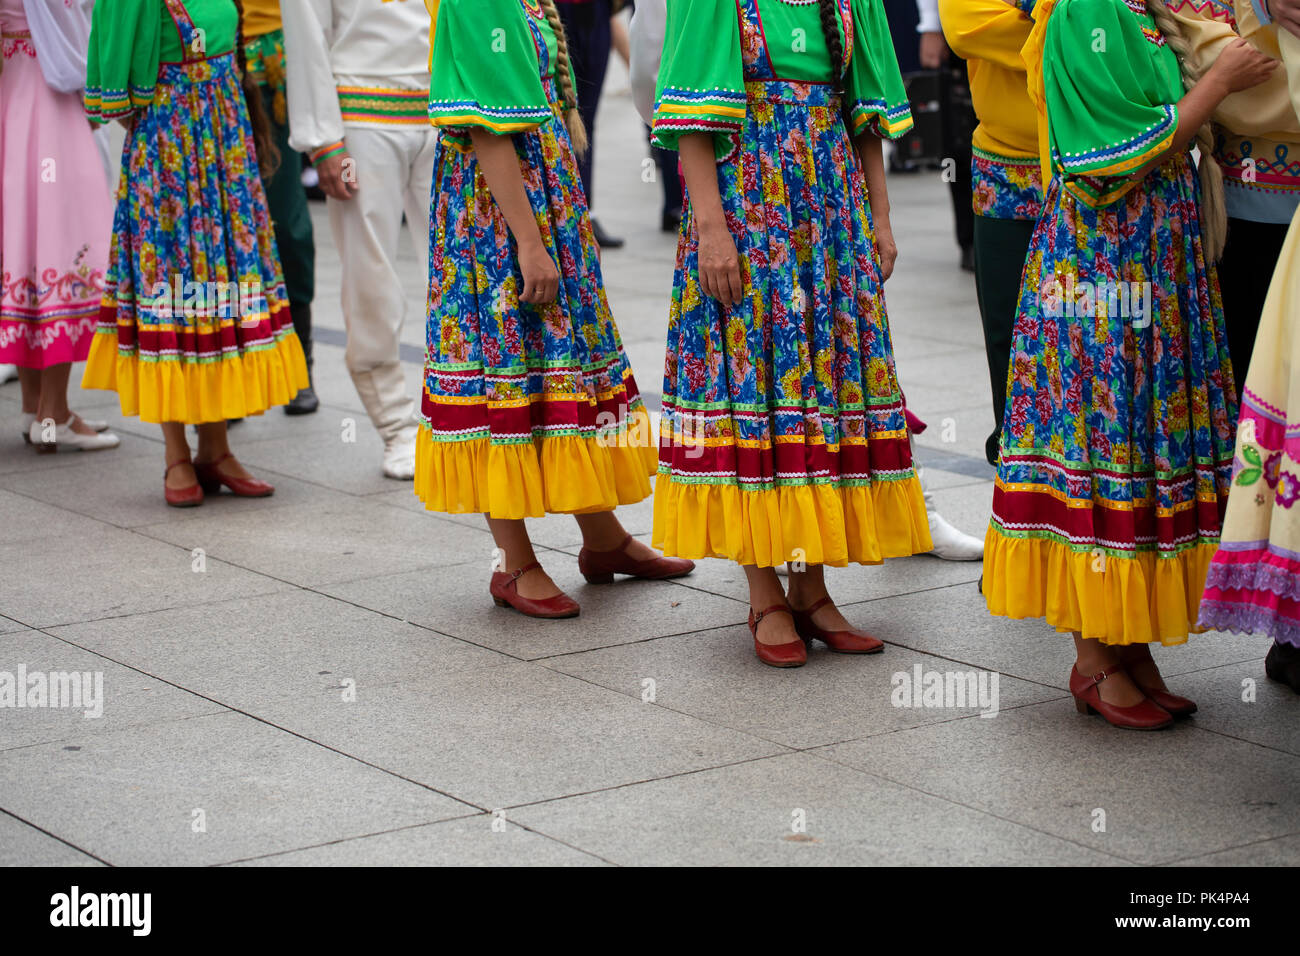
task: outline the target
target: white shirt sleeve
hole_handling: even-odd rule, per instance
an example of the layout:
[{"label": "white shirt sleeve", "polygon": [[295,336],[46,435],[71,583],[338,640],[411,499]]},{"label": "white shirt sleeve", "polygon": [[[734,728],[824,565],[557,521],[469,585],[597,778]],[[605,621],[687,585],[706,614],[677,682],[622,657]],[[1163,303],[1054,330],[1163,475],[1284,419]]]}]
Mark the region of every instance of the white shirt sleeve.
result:
[{"label": "white shirt sleeve", "polygon": [[654,101],[666,30],[666,0],[638,0],[630,25],[630,82],[634,104],[646,125],[653,125]]},{"label": "white shirt sleeve", "polygon": [[919,19],[917,33],[941,32],[941,27],[938,6],[938,0],[916,0]]},{"label": "white shirt sleeve", "polygon": [[290,146],[314,159],[313,153],[343,143],[344,129],[330,54],[334,24],[334,0],[281,0],[282,25],[285,39],[285,67]]},{"label": "white shirt sleeve", "polygon": [[58,92],[71,93],[83,90],[86,81],[92,0],[74,0],[68,3],[52,3],[47,0],[23,0],[23,8],[37,54],[37,59],[47,84]]}]

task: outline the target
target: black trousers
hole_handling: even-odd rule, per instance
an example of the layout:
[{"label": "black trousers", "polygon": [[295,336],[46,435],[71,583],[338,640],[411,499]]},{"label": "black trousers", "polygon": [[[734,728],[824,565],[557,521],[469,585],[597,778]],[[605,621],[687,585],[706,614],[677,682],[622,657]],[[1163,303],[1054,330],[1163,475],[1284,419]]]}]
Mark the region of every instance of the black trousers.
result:
[{"label": "black trousers", "polygon": [[1242,392],[1264,304],[1276,265],[1290,224],[1263,223],[1231,218],[1229,222],[1224,253],[1217,267],[1224,311],[1228,347],[1239,399]]},{"label": "black trousers", "polygon": [[1019,307],[1022,274],[1034,230],[1034,222],[1029,220],[995,219],[973,215],[973,234],[977,299],[981,315],[996,426],[986,442],[986,458],[992,466],[998,463],[1001,424],[1004,413],[1008,373],[1014,326]]},{"label": "black trousers", "polygon": [[589,148],[585,154],[577,159],[589,207],[593,202],[593,170],[596,114],[607,70],[611,47],[611,19],[613,12],[611,0],[593,0],[588,3],[556,3],[563,24],[575,78],[579,111],[588,132]]}]

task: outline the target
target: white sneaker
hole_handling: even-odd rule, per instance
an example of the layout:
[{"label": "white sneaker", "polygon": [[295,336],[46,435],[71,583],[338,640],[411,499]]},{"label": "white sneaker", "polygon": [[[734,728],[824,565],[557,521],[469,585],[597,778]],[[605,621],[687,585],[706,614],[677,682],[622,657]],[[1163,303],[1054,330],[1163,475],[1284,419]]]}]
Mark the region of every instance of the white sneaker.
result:
[{"label": "white sneaker", "polygon": [[383,472],[386,477],[398,480],[413,480],[415,473],[415,438],[395,438],[386,444],[383,460]]},{"label": "white sneaker", "polygon": [[10,381],[18,379],[18,369],[16,365],[8,364],[0,364],[0,384],[4,384]]},{"label": "white sneaker", "polygon": [[120,438],[110,431],[100,432],[90,435],[81,434],[71,428],[71,416],[68,421],[61,425],[54,424],[52,420],[39,421],[33,420],[29,428],[28,437],[29,441],[39,453],[52,453],[60,451],[91,451],[115,448],[120,444]]},{"label": "white sneaker", "polygon": [[953,561],[973,561],[982,559],[984,551],[983,541],[962,532],[951,525],[936,511],[927,511],[932,539],[934,547],[928,554],[944,560]]}]

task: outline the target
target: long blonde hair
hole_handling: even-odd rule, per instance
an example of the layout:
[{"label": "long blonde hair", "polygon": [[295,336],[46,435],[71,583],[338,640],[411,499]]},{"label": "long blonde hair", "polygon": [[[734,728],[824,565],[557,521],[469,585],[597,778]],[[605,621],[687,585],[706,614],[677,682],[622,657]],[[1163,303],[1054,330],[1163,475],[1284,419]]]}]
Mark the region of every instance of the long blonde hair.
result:
[{"label": "long blonde hair", "polygon": [[[1227,218],[1222,170],[1213,155],[1214,136],[1211,124],[1207,121],[1197,132],[1195,140],[1200,152],[1199,174],[1201,183],[1200,219],[1204,251],[1207,262],[1217,261],[1221,256],[1225,245],[1227,229]],[[1184,88],[1190,91],[1202,77],[1204,70],[1193,63],[1190,44],[1179,21],[1171,12],[1163,0],[1145,0],[1146,7],[1168,44],[1178,57]]]},{"label": "long blonde hair", "polygon": [[553,0],[539,0],[547,21],[556,36],[557,48],[558,83],[565,107],[565,120],[575,152],[580,155],[586,153],[588,146],[587,132],[578,107],[578,100],[570,70],[570,61],[567,38],[557,9]]}]

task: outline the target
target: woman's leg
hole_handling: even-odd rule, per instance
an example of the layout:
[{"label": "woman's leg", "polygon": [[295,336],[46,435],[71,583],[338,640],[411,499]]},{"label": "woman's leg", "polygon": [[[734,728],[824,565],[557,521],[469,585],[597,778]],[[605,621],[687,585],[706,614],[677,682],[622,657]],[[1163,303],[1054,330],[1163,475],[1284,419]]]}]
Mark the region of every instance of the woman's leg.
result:
[{"label": "woman's leg", "polygon": [[[498,559],[494,564],[494,571],[511,573],[536,561],[537,559],[524,519],[499,519],[484,515],[498,551]],[[537,567],[523,574],[517,580],[517,593],[522,597],[533,599],[543,599],[556,596],[563,593],[542,568]]]},{"label": "woman's leg", "polygon": [[41,370],[18,367],[18,373],[22,396],[22,411],[26,414],[37,414],[40,400],[41,386]]},{"label": "woman's leg", "polygon": [[[787,604],[786,595],[774,568],[742,565],[749,585],[751,608],[756,614],[774,605]],[[777,645],[795,642],[801,640],[795,630],[793,618],[790,614],[776,613],[763,618],[757,629],[756,638],[762,644]]]},{"label": "woman's leg", "polygon": [[[583,546],[591,551],[607,552],[619,549],[628,537],[628,533],[613,511],[607,511],[574,515],[583,536]],[[625,553],[634,560],[649,560],[660,556],[658,552],[633,537],[628,543]]]},{"label": "woman's leg", "polygon": [[191,452],[186,436],[184,423],[168,422],[161,425],[165,444],[165,464],[169,466],[179,462],[187,463],[171,469],[167,472],[165,486],[174,490],[193,487],[198,481],[191,463]]},{"label": "woman's leg", "polygon": [[1125,665],[1124,655],[1139,647],[1145,649],[1145,645],[1134,645],[1129,648],[1122,648],[1104,644],[1096,639],[1084,639],[1079,632],[1073,632],[1076,649],[1076,670],[1085,677],[1091,677],[1103,671],[1117,670],[1098,685],[1101,698],[1106,703],[1121,707],[1135,706],[1145,700],[1145,695],[1121,668]]},{"label": "woman's leg", "polygon": [[70,377],[71,363],[62,363],[47,367],[39,371],[39,395],[37,406],[34,410],[38,421],[52,420],[56,425],[68,424],[76,434],[91,435],[96,433],[78,417],[74,417],[67,403],[67,390]]},{"label": "woman's leg", "polygon": [[228,443],[228,427],[225,421],[200,424],[196,427],[198,438],[198,448],[194,457],[195,462],[201,464],[211,463],[229,454],[217,466],[217,473],[230,478],[252,478],[253,476],[234,458]]},{"label": "woman's leg", "polygon": [[[804,611],[822,599],[829,596],[824,577],[824,565],[807,565],[804,571],[789,570],[789,602],[794,609]],[[819,608],[813,616],[814,623],[825,630],[832,631],[849,630],[851,626],[836,607],[832,603]]]}]

